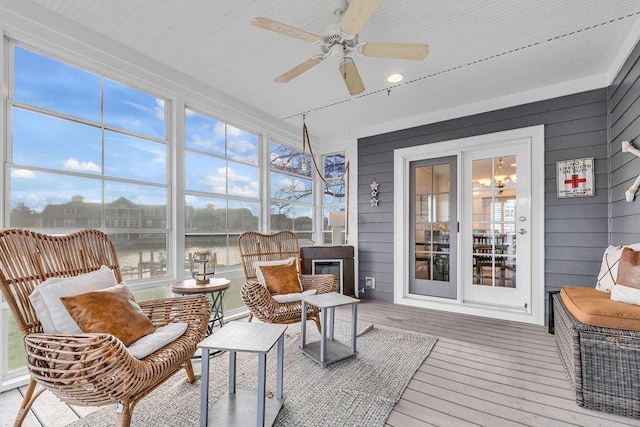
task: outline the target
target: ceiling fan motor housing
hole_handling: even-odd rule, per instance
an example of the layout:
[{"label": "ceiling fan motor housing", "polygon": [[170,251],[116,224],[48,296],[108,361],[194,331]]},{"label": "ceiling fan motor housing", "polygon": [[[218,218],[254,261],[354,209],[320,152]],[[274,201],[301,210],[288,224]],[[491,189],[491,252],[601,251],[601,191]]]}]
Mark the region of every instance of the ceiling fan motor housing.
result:
[{"label": "ceiling fan motor housing", "polygon": [[329,56],[337,60],[341,60],[346,55],[354,51],[357,45],[357,35],[350,39],[345,39],[340,32],[339,25],[337,24],[330,24],[324,28],[321,34],[322,44],[320,47],[321,51],[327,56]]},{"label": "ceiling fan motor housing", "polygon": [[315,55],[292,68],[275,79],[279,83],[285,83],[316,66],[329,56],[338,63],[338,68],[351,95],[356,95],[363,92],[365,88],[356,66],[350,55],[356,51],[365,56],[399,59],[421,60],[425,58],[428,52],[428,45],[412,43],[367,42],[358,43],[358,34],[380,4],[381,0],[328,0],[330,10],[337,18],[338,22],[324,28],[320,35],[314,34],[286,24],[263,17],[256,17],[251,20],[252,25],[302,40],[319,46],[321,54]]}]

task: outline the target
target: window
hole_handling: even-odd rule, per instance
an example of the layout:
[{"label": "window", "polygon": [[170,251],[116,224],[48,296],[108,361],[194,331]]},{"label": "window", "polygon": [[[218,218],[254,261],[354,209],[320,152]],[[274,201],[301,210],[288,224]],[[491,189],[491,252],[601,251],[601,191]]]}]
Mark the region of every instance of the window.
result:
[{"label": "window", "polygon": [[[3,72],[9,78],[5,94],[6,116],[6,177],[5,211],[9,213],[3,226],[30,228],[47,233],[66,233],[89,227],[106,231],[115,245],[124,279],[128,282],[141,279],[166,284],[169,279],[166,260],[171,259],[178,278],[189,276],[189,254],[202,249],[212,249],[217,255],[217,276],[230,278],[232,287],[225,295],[225,310],[243,307],[239,290],[244,280],[237,244],[238,235],[247,230],[277,231],[286,229],[295,231],[300,239],[311,239],[314,231],[314,197],[311,156],[281,143],[263,141],[257,132],[239,128],[190,108],[185,109],[184,153],[183,165],[171,157],[171,123],[182,121],[172,116],[169,99],[101,74],[80,68],[47,54],[5,39],[7,58]],[[0,375],[24,367],[24,353],[18,344],[20,336],[5,306],[0,316],[0,326],[11,343],[0,357]],[[184,175],[184,188],[175,189],[185,197],[178,207],[170,205],[170,177],[175,168]],[[175,233],[185,233],[184,254],[171,254],[170,236]],[[175,211],[186,219],[173,230],[171,214]],[[267,157],[261,150],[270,150],[269,166],[262,164]]]},{"label": "window", "polygon": [[313,229],[313,182],[311,173],[313,166],[310,155],[294,148],[273,141],[271,145],[270,170],[270,194],[271,198],[270,215],[270,231],[289,230],[295,231],[299,239],[312,239]]},{"label": "window", "polygon": [[4,203],[10,203],[9,226],[40,229],[46,232],[70,232],[83,227],[99,227],[103,222],[115,245],[125,280],[166,275],[162,269],[147,269],[143,266],[158,253],[167,251],[168,230],[165,224],[141,234],[141,211],[148,210],[167,213],[168,193],[167,166],[168,139],[165,100],[62,62],[12,43],[10,47],[12,72],[7,103],[9,111],[9,139],[11,158],[7,159],[10,174],[9,191]]},{"label": "window", "polygon": [[330,245],[343,245],[346,241],[346,207],[345,152],[329,154],[323,156],[324,175],[325,181],[323,184],[323,199],[322,203],[323,207],[323,244]]},{"label": "window", "polygon": [[[259,152],[259,135],[243,130],[190,109],[186,109],[185,164],[185,276],[189,276],[189,260],[192,252],[209,249],[216,253],[217,263],[217,270],[228,276],[233,271],[242,276],[240,256],[237,246],[237,238],[243,231],[259,229],[260,219],[260,170],[258,166]],[[227,294],[225,309],[244,307],[240,299],[238,282],[238,289],[231,289]]]}]

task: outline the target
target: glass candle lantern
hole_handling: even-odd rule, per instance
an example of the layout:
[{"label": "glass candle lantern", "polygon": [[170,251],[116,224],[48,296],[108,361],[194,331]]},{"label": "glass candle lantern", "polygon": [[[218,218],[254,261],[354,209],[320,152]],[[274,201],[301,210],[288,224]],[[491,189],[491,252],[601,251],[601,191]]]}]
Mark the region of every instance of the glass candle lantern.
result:
[{"label": "glass candle lantern", "polygon": [[210,249],[205,251],[197,251],[192,254],[190,261],[190,269],[192,277],[195,279],[197,284],[206,284],[210,283],[210,278],[214,276],[215,272],[216,257],[216,253],[212,253]]}]

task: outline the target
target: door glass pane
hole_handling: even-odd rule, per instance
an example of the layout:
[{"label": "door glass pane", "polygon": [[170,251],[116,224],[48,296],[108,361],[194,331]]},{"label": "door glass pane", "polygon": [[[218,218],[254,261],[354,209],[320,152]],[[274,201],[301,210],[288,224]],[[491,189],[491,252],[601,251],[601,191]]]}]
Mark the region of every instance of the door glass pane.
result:
[{"label": "door glass pane", "polygon": [[472,165],[473,187],[472,223],[473,233],[472,247],[473,259],[473,284],[483,286],[516,287],[516,194],[517,190],[516,157],[512,156],[498,157],[474,160]]},{"label": "door glass pane", "polygon": [[414,223],[416,248],[415,249],[415,278],[424,280],[449,281],[450,262],[449,255],[450,207],[450,164],[439,164],[419,167],[414,168],[415,196],[415,206]]}]

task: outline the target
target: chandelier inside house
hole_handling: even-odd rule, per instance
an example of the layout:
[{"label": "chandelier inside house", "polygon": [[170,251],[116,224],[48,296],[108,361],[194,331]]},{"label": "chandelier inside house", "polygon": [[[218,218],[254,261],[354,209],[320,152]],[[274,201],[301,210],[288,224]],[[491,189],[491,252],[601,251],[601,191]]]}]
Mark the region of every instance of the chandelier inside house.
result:
[{"label": "chandelier inside house", "polygon": [[478,183],[485,187],[489,187],[494,186],[499,189],[504,189],[509,182],[516,183],[516,174],[504,174],[504,161],[502,157],[500,157],[497,162],[496,165],[495,173],[493,177],[481,178],[477,179]]}]

